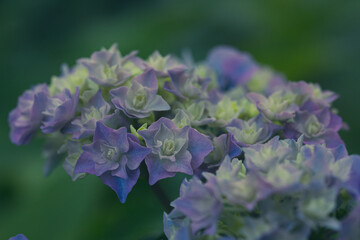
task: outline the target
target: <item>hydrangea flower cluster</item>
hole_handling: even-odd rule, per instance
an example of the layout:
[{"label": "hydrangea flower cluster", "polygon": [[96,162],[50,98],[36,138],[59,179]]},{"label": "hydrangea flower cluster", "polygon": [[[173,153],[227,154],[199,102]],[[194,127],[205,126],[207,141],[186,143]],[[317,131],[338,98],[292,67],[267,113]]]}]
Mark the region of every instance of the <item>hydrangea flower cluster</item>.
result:
[{"label": "hydrangea flower cluster", "polygon": [[109,49],[102,49],[92,54],[90,58],[80,59],[72,68],[64,67],[61,76],[52,78],[50,85],[40,84],[28,90],[19,98],[18,105],[9,115],[10,140],[17,145],[28,144],[38,131],[47,139],[44,151],[46,160],[44,170],[47,175],[60,163],[74,181],[90,174],[98,177],[116,193],[123,204],[142,173],[148,175],[150,185],[181,172],[193,177],[189,180],[184,180],[180,188],[180,197],[171,203],[173,210],[169,213],[164,213],[164,232],[169,239],[244,239],[248,240],[285,239],[358,239],[360,218],[360,156],[348,155],[346,148],[338,132],[347,127],[331,104],[338,96],[330,91],[325,91],[317,84],[287,81],[285,77],[257,63],[248,55],[229,47],[218,47],[211,51],[206,61],[199,64],[192,64],[170,55],[162,56],[157,50],[147,59],[139,58],[136,51],[122,57],[115,44]]}]

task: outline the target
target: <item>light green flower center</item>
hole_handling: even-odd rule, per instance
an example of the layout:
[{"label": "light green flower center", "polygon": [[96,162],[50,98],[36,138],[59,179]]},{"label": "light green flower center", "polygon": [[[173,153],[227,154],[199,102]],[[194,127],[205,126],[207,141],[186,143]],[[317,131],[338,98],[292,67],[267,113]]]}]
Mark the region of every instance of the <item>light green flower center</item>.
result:
[{"label": "light green flower center", "polygon": [[260,153],[263,158],[264,159],[268,159],[275,155],[276,153],[272,148],[271,146],[264,146],[261,150],[261,152]]},{"label": "light green flower center", "polygon": [[327,218],[328,214],[332,211],[335,206],[334,201],[333,203],[332,199],[328,199],[323,197],[316,197],[318,198],[313,198],[307,201],[303,206],[303,210],[305,214],[309,217],[313,219],[323,219]]},{"label": "light green flower center", "polygon": [[237,139],[247,144],[253,144],[256,142],[260,135],[263,129],[264,128],[261,128],[257,129],[256,123],[252,123],[251,125],[247,122],[245,122],[244,127],[237,137],[240,139]]},{"label": "light green flower center", "polygon": [[311,115],[307,121],[306,120],[305,126],[305,130],[307,135],[312,136],[318,134],[323,128],[323,124],[320,123],[315,115]]},{"label": "light green flower center", "polygon": [[221,120],[231,120],[235,118],[239,115],[240,109],[238,106],[236,101],[232,101],[230,98],[226,97],[225,97],[218,103],[217,110],[215,116],[216,119]]},{"label": "light green flower center", "polygon": [[89,111],[86,113],[85,114],[85,119],[88,120],[93,119],[98,120],[102,119],[102,115],[98,109],[93,106],[91,106]]},{"label": "light green flower center", "polygon": [[162,151],[164,155],[168,156],[173,155],[173,154],[175,150],[175,144],[174,140],[170,139],[166,139],[163,143],[162,147]]},{"label": "light green flower center", "polygon": [[133,106],[138,109],[139,109],[145,106],[147,99],[147,95],[145,90],[142,89],[137,91],[134,98],[133,99]]},{"label": "light green flower center", "polygon": [[116,77],[115,71],[108,65],[106,64],[104,67],[104,71],[103,69],[104,74],[107,79],[115,79]]},{"label": "light green flower center", "polygon": [[118,149],[116,147],[110,146],[106,144],[102,144],[101,143],[100,148],[102,155],[102,157],[110,161],[117,161],[118,159]]}]

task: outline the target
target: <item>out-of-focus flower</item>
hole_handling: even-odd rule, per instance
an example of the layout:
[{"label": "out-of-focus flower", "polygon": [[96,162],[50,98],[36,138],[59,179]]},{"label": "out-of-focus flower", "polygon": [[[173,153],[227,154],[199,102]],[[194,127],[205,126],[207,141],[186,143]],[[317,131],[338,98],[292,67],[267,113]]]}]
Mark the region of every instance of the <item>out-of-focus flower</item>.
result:
[{"label": "out-of-focus flower", "polygon": [[83,151],[78,160],[75,167],[74,173],[87,173],[95,175],[101,178],[104,183],[112,188],[117,194],[121,202],[124,203],[128,194],[136,183],[140,173],[139,166],[146,156],[151,150],[140,145],[137,138],[133,134],[128,134],[125,127],[116,130],[106,127],[102,122],[97,122],[93,142],[90,144],[82,147]]},{"label": "out-of-focus flower", "polygon": [[28,240],[25,235],[21,234],[19,234],[13,237],[9,238],[9,240]]},{"label": "out-of-focus flower", "polygon": [[[68,140],[63,146],[64,150],[62,150],[67,152],[67,155],[62,165],[65,171],[66,171],[73,181],[76,181],[77,179],[85,177],[87,173],[76,173],[74,172],[76,164],[83,151],[82,150],[83,143],[79,141]],[[86,141],[85,143],[87,144],[90,142]]]},{"label": "out-of-focus flower", "polygon": [[295,117],[295,113],[299,107],[295,104],[294,99],[294,95],[285,91],[276,91],[267,98],[260,94],[256,93],[250,93],[246,96],[256,105],[259,111],[263,116],[271,121],[285,121]]},{"label": "out-of-focus flower", "polygon": [[187,125],[194,126],[200,126],[208,124],[215,121],[217,119],[208,116],[208,113],[206,109],[206,102],[204,101],[199,101],[201,102],[197,102],[193,103],[184,109],[177,109],[176,115],[175,116],[173,120],[175,124],[179,127],[182,127]]},{"label": "out-of-focus flower", "polygon": [[360,234],[360,202],[358,201],[356,206],[346,218],[342,221],[341,225],[341,229],[338,240],[356,240],[359,238]]},{"label": "out-of-focus flower", "polygon": [[343,143],[338,133],[338,132],[343,126],[342,120],[337,114],[333,113],[329,107],[322,108],[318,106],[312,102],[308,102],[303,105],[301,109],[296,115],[293,122],[289,123],[285,126],[285,130],[284,133],[287,138],[297,138],[301,135],[304,134],[304,142],[308,144],[321,144],[325,143],[329,147],[335,147]]},{"label": "out-of-focus flower", "polygon": [[137,66],[138,66],[144,71],[148,70],[149,69],[153,69],[155,72],[157,77],[161,78],[165,78],[169,76],[168,71],[174,68],[185,67],[185,66],[170,55],[163,56],[158,52],[160,51],[154,51],[152,55],[150,55],[148,59],[145,61],[139,58],[136,58],[135,62]]},{"label": "out-of-focus flower", "polygon": [[194,237],[191,230],[190,225],[190,219],[187,218],[184,214],[179,211],[175,209],[168,214],[164,213],[163,219],[164,231],[164,232],[166,236],[169,240],[190,240]]},{"label": "out-of-focus flower", "polygon": [[279,141],[279,137],[277,136],[264,144],[256,144],[249,147],[243,149],[245,153],[246,165],[249,169],[251,169],[255,171],[266,172],[271,168],[283,160],[292,153],[292,149],[283,142]]},{"label": "out-of-focus flower", "polygon": [[25,144],[29,143],[39,128],[43,119],[43,114],[41,113],[45,110],[48,98],[48,90],[47,85],[41,84],[34,87],[30,90],[25,91],[18,99],[18,104],[16,108],[10,112],[9,116],[10,134],[10,138],[13,143],[19,145]]},{"label": "out-of-focus flower", "polygon": [[181,172],[192,175],[194,170],[200,166],[203,162],[205,157],[213,150],[213,147],[210,140],[203,135],[188,126],[179,129],[170,119],[164,118],[160,118],[159,120],[150,125],[150,127],[146,130],[138,131],[139,135],[145,140],[146,146],[152,149],[152,152],[147,156],[145,161],[149,172],[149,183],[152,185],[161,179],[174,176],[177,172]]},{"label": "out-of-focus flower", "polygon": [[76,87],[78,87],[81,93],[83,91],[87,81],[88,77],[88,73],[87,69],[83,66],[81,65],[77,65],[70,69],[67,65],[63,65],[62,68],[62,75],[58,77],[56,76],[52,77],[50,86],[49,87],[50,96],[54,96],[61,93],[62,92],[66,89],[69,89],[72,94],[74,94],[76,90]]},{"label": "out-of-focus flower", "polygon": [[210,124],[222,127],[226,126],[229,123],[233,120],[239,117],[241,113],[244,109],[240,104],[239,101],[232,99],[230,96],[221,94],[216,91],[212,91],[209,95],[209,100],[207,105],[207,109],[210,117],[215,119],[216,120]]},{"label": "out-of-focus flower", "polygon": [[75,93],[72,95],[69,89],[65,89],[62,93],[48,99],[46,107],[43,113],[44,117],[42,123],[41,129],[43,133],[51,133],[61,129],[62,128],[73,119],[76,111],[79,99],[79,88],[76,88]]},{"label": "out-of-focus flower", "polygon": [[247,54],[240,52],[233,48],[224,46],[222,47],[218,47],[212,50],[209,55],[207,61],[209,66],[214,69],[218,76],[219,84],[221,89],[226,90],[230,89],[235,86],[242,85],[246,84],[251,78],[258,67],[252,58]]},{"label": "out-of-focus flower", "polygon": [[217,137],[214,137],[212,141],[213,141],[214,150],[206,157],[204,162],[209,165],[214,166],[214,165],[218,166],[226,156],[229,156],[231,159],[240,155],[242,151],[240,147],[237,144],[235,140],[233,135],[231,133],[227,134],[223,134]]},{"label": "out-of-focus flower", "polygon": [[235,119],[227,125],[227,131],[232,133],[237,142],[242,146],[246,146],[251,145],[257,143],[262,143],[266,141],[275,133],[280,130],[280,126],[265,121],[261,115],[258,116],[246,121],[239,119]]},{"label": "out-of-focus flower", "polygon": [[217,228],[217,221],[220,215],[222,208],[221,195],[214,178],[211,178],[204,184],[198,179],[195,177],[188,182],[184,181],[181,187],[180,193],[180,197],[172,203],[176,210],[181,212],[188,217],[191,221],[190,225],[193,234],[201,230],[206,234],[212,235],[216,232]]},{"label": "out-of-focus flower", "polygon": [[161,96],[157,95],[158,87],[158,83],[155,74],[154,70],[149,70],[144,73],[140,75],[133,78],[130,88],[124,86],[110,91],[112,98],[112,102],[115,106],[117,108],[121,110],[128,116],[132,118],[144,118],[149,116],[154,111],[165,111],[170,110],[170,106],[168,104]]}]

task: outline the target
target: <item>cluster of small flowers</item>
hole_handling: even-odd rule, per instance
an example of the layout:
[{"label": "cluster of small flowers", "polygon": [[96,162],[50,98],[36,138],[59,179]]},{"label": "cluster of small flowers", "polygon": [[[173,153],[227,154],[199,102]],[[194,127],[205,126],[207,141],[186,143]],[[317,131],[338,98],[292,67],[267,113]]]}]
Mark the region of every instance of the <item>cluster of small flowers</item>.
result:
[{"label": "cluster of small flowers", "polygon": [[19,99],[18,106],[10,113],[9,120],[11,141],[19,145],[28,143],[39,129],[46,140],[44,151],[46,159],[44,171],[48,175],[61,161],[64,168],[74,181],[89,174],[95,175],[116,192],[121,202],[124,202],[140,176],[140,164],[146,163],[150,186],[162,179],[175,176],[179,172],[195,176],[189,181],[184,181],[180,191],[180,197],[172,203],[174,210],[164,217],[165,233],[169,239],[289,239],[306,239],[320,229],[330,239],[330,235],[339,232],[341,239],[349,239],[349,233],[355,236],[360,220],[360,157],[348,155],[338,131],[346,126],[331,105],[338,96],[330,91],[324,91],[317,85],[304,82],[289,82],[281,75],[255,62],[250,56],[228,47],[218,47],[213,49],[204,63],[194,64],[192,60],[182,61],[170,55],[163,57],[157,51],[144,61],[134,52],[122,57],[115,44],[109,50],[103,49],[94,53],[87,59],[79,59],[73,68],[64,67],[61,77],[53,77],[50,85],[40,84],[25,92]]}]

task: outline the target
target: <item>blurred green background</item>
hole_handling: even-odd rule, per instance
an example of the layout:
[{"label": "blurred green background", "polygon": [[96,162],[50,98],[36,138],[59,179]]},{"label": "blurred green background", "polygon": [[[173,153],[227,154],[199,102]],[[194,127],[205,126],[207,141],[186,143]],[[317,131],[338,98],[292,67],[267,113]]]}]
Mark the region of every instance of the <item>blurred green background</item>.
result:
[{"label": "blurred green background", "polygon": [[[348,132],[343,131],[341,135],[346,142],[350,153],[360,153],[360,78],[360,0],[293,1],[289,0],[250,0],[246,1],[224,0],[161,0],[154,1],[84,0],[1,0],[0,5],[0,98],[1,105],[0,118],[0,239],[6,239],[18,233],[24,233],[30,240],[155,239],[162,233],[162,209],[144,179],[140,180],[124,205],[120,204],[115,194],[98,179],[92,176],[73,183],[60,166],[49,178],[43,177],[42,172],[41,140],[36,140],[28,146],[16,147],[9,142],[7,118],[9,111],[16,106],[17,98],[24,90],[37,83],[50,81],[50,76],[60,74],[60,64],[65,63],[73,65],[77,58],[90,56],[91,52],[116,42],[124,54],[138,48],[141,57],[146,57],[158,48],[162,54],[173,53],[179,56],[184,49],[190,49],[196,60],[203,60],[210,49],[219,44],[231,45],[252,54],[257,61],[264,63],[283,73],[291,80],[303,80],[320,83],[325,88],[338,92],[341,97],[335,104],[343,118],[352,129]],[[162,181],[172,199],[177,196],[180,178]]]}]

